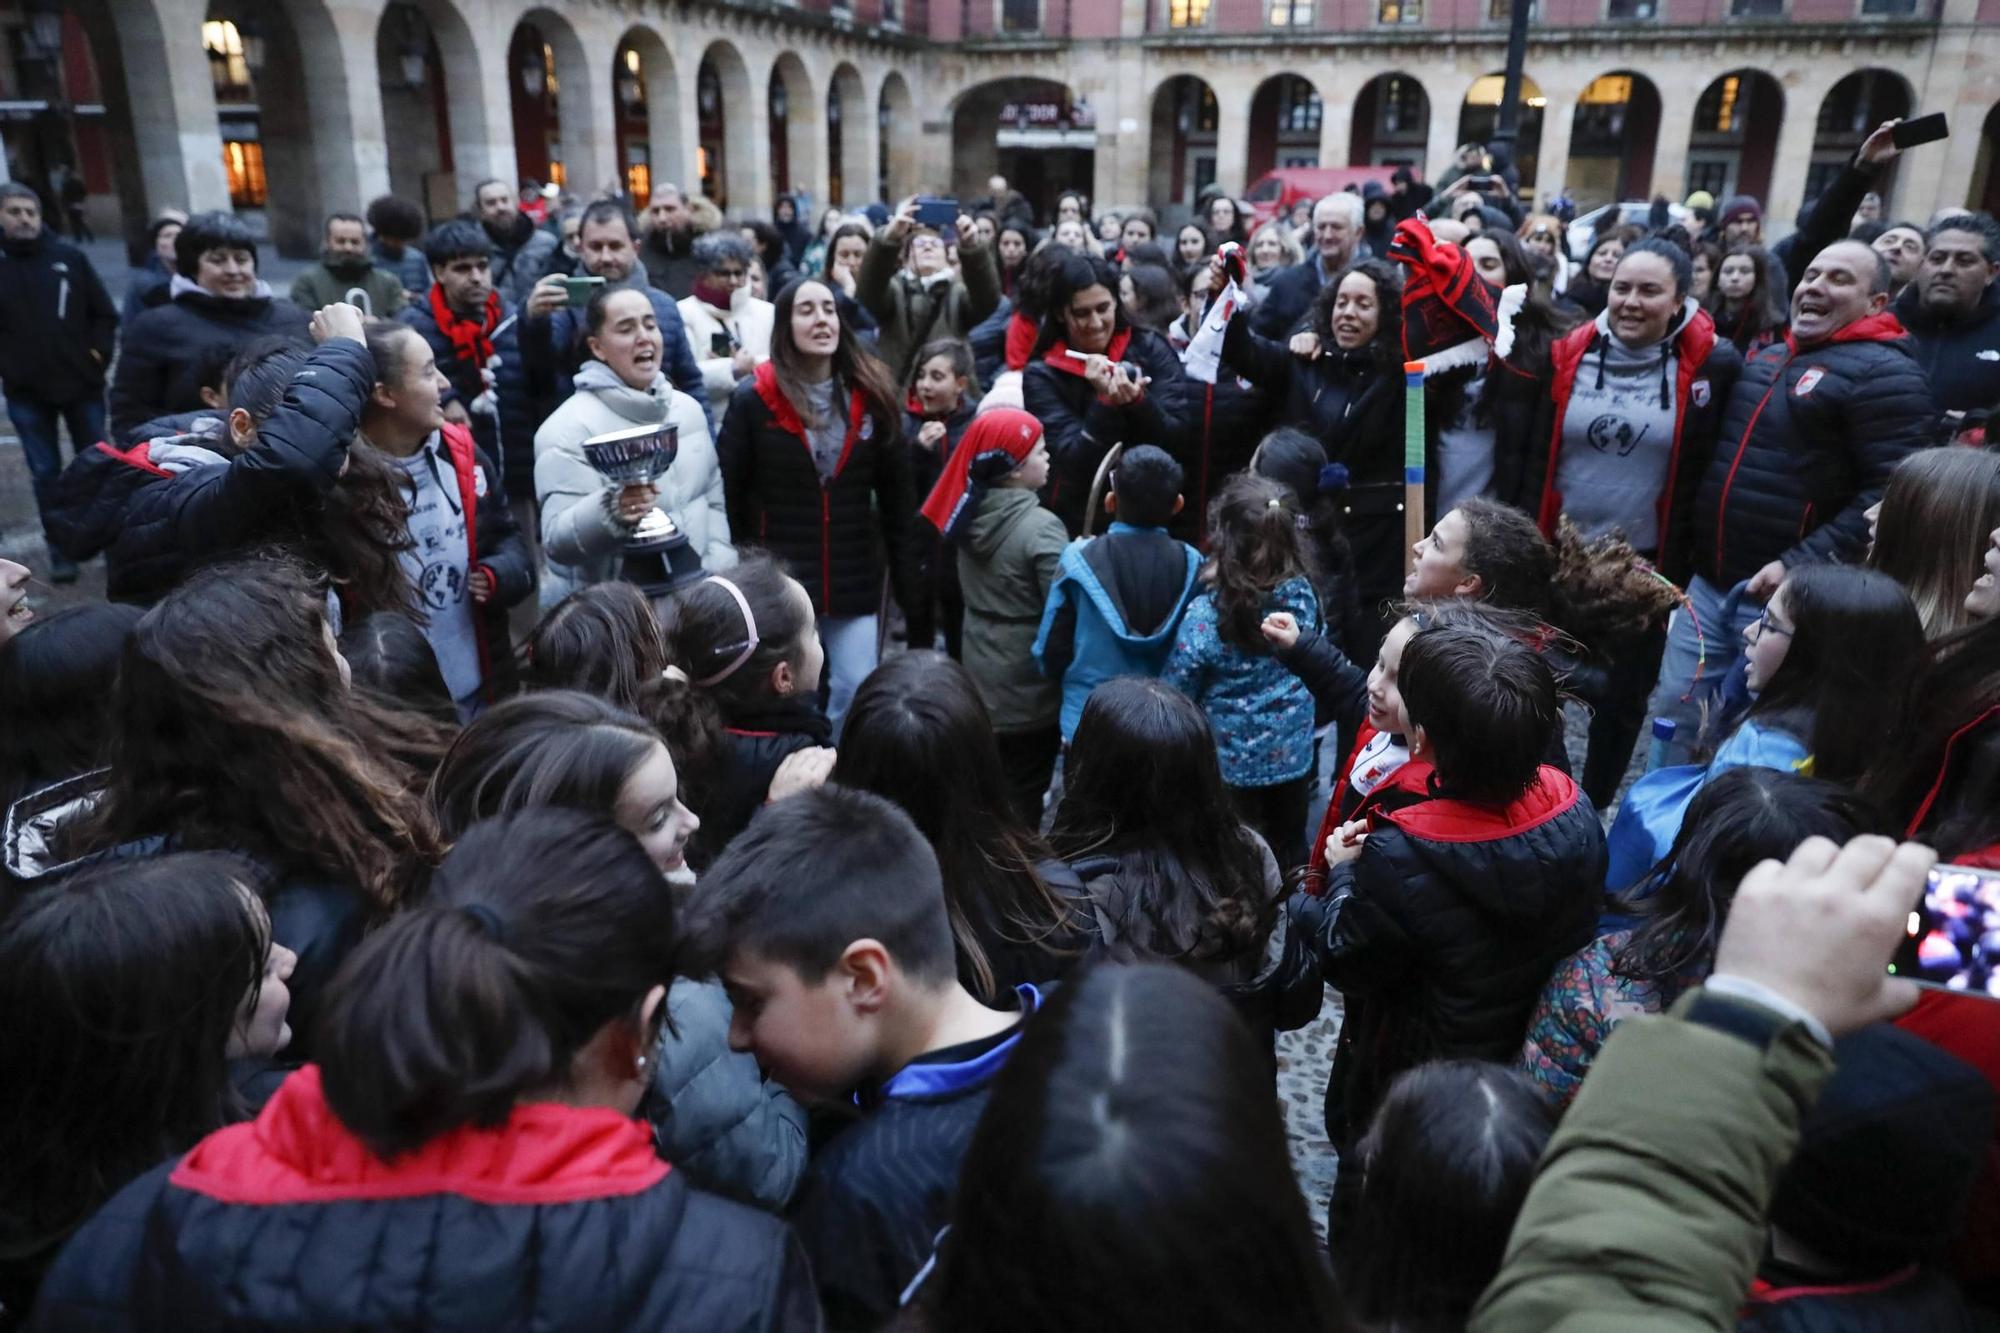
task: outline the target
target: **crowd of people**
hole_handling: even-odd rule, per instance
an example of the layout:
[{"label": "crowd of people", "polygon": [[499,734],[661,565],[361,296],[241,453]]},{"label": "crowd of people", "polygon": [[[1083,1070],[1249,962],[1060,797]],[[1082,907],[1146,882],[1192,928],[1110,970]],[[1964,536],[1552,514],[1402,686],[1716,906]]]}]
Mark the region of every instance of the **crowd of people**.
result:
[{"label": "crowd of people", "polygon": [[[2000,456],[1985,439],[2000,393],[2000,223],[1953,209],[1920,225],[1883,217],[1892,121],[1774,245],[1755,199],[1660,201],[1570,251],[1565,217],[1522,208],[1508,162],[1467,144],[1443,179],[1336,193],[1275,219],[1214,191],[1180,229],[1067,192],[1045,219],[1000,177],[941,228],[922,202],[738,220],[669,184],[635,211],[486,181],[443,222],[392,196],[326,219],[323,256],[280,298],[259,276],[256,237],[232,215],[163,216],[122,310],[22,187],[0,185],[0,379],[33,476],[53,584],[102,557],[108,599],[48,610],[29,567],[0,560],[0,1067],[0,1328],[1376,1329],[1977,1329],[2000,1313],[2000,978],[1923,994],[1890,966],[1934,862],[2000,870]],[[1339,1004],[1323,1110],[1335,1181],[1316,1235],[1275,1099],[1280,1038]],[[600,472],[606,440],[670,439],[663,473]],[[684,556],[649,566],[632,555],[666,530]]]}]

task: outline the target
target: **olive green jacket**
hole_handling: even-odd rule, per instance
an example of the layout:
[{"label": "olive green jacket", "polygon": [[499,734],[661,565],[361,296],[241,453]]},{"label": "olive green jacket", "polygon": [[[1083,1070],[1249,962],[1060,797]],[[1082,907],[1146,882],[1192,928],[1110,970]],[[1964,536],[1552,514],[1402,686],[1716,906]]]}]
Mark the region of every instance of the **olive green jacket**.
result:
[{"label": "olive green jacket", "polygon": [[[1737,1310],[1750,1289],[1766,1235],[1765,1217],[1779,1174],[1796,1147],[1800,1124],[1833,1068],[1832,1054],[1796,1022],[1780,1029],[1766,1048],[1682,1016],[1704,993],[1684,995],[1668,1016],[1626,1020],[1607,1043],[1553,1138],[1511,1236],[1502,1269],[1472,1314],[1467,1333],[1727,1333],[1737,1327]],[[1730,998],[1761,1016],[1770,1012]]]},{"label": "olive green jacket", "polygon": [[962,658],[988,708],[997,732],[1026,731],[1057,725],[1061,704],[1060,684],[1042,676],[1032,654],[1048,593],[1069,538],[1061,520],[1041,506],[1034,491],[1009,487],[987,489],[964,534],[957,557],[964,608]]},{"label": "olive green jacket", "polygon": [[363,312],[379,318],[393,318],[406,302],[404,290],[398,275],[379,267],[371,267],[357,279],[349,279],[335,273],[322,262],[308,266],[295,277],[290,290],[290,300],[309,314],[328,304],[348,301],[350,290],[357,288],[366,293],[368,300]]},{"label": "olive green jacket", "polygon": [[962,247],[959,253],[961,275],[925,284],[901,270],[900,247],[882,232],[872,240],[856,282],[857,299],[879,323],[877,355],[890,369],[899,385],[907,385],[914,368],[911,363],[921,346],[936,339],[964,338],[997,307],[1002,290],[992,248],[981,245]]}]

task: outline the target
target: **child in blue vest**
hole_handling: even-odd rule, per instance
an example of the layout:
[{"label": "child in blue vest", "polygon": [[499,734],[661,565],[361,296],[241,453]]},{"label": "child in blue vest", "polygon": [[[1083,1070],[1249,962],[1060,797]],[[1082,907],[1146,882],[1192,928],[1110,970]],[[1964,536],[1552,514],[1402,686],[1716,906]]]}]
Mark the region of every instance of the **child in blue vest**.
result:
[{"label": "child in blue vest", "polygon": [[1201,557],[1192,547],[1167,535],[1167,522],[1182,509],[1183,470],[1167,452],[1148,444],[1126,449],[1113,469],[1103,509],[1114,519],[1106,535],[1073,541],[1063,553],[1032,651],[1044,675],[1062,684],[1061,735],[1067,746],[1090,693],[1102,682],[1120,676],[1158,676],[1164,667],[1185,607],[1194,593]]}]

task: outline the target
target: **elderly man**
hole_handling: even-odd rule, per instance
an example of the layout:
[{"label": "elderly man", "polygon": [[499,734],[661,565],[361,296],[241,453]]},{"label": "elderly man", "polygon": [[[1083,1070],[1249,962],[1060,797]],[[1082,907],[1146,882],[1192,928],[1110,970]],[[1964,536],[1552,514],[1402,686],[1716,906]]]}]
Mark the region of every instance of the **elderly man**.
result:
[{"label": "elderly man", "polygon": [[1319,199],[1312,212],[1314,252],[1273,278],[1263,300],[1252,313],[1252,330],[1266,338],[1281,339],[1294,332],[1307,316],[1320,290],[1358,257],[1363,230],[1364,204],[1360,196],[1342,191]]}]

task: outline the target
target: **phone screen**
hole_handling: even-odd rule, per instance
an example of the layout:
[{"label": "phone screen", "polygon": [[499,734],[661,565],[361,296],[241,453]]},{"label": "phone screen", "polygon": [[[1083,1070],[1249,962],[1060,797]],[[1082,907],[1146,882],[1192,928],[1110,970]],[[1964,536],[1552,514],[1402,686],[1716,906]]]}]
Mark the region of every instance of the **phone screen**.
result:
[{"label": "phone screen", "polygon": [[945,231],[953,227],[959,212],[957,199],[949,197],[923,197],[918,199],[915,220],[919,225]]},{"label": "phone screen", "polygon": [[1930,871],[1921,900],[1910,913],[1905,936],[1889,965],[1890,973],[1926,984],[2000,1000],[2000,872],[1941,863]]}]

